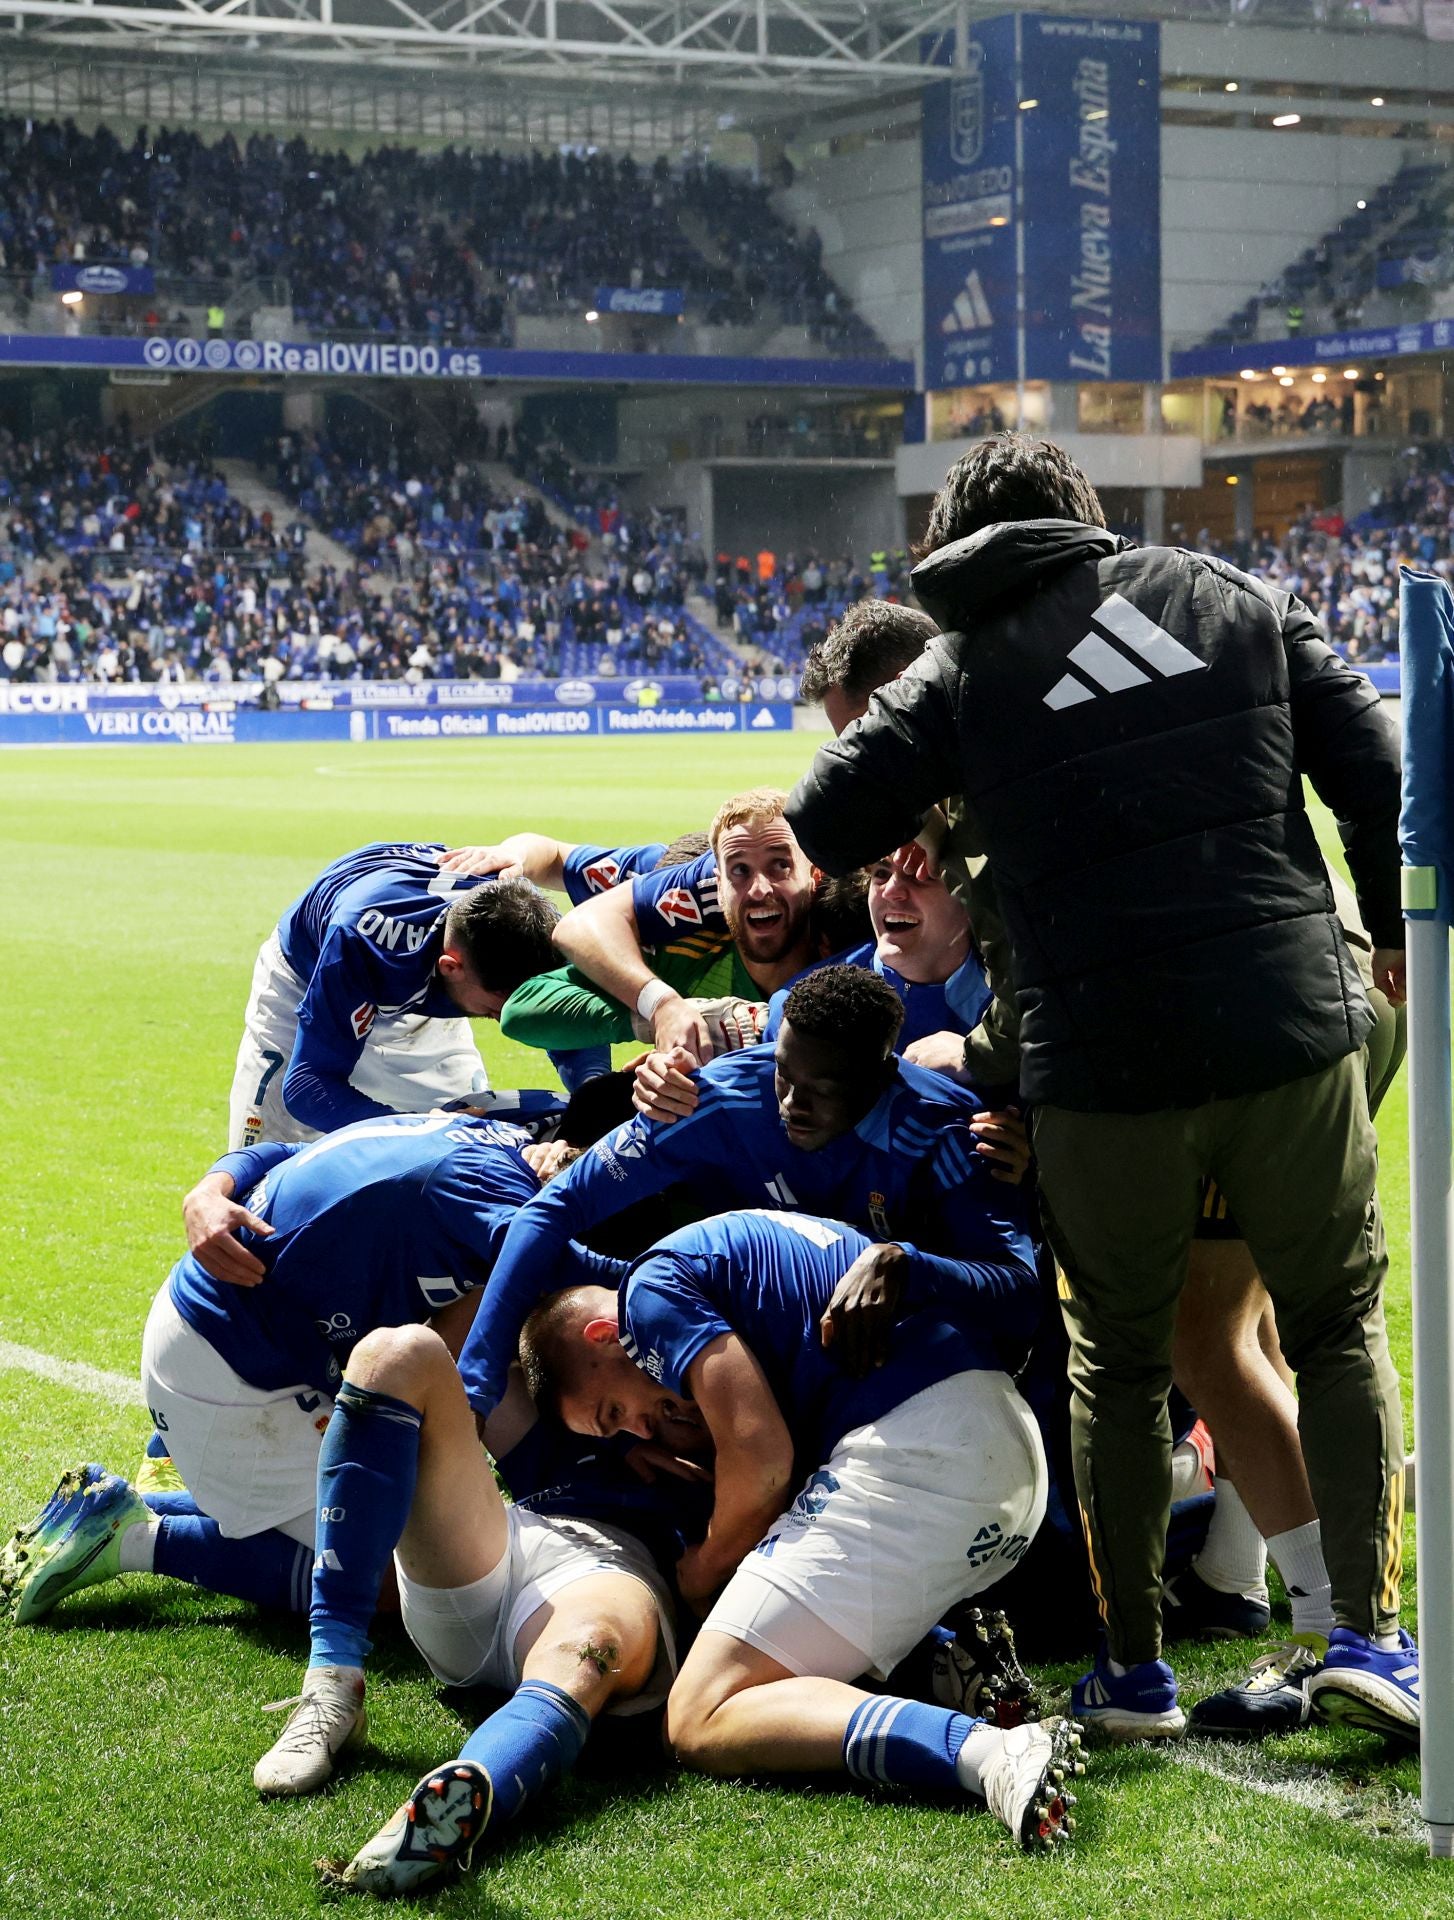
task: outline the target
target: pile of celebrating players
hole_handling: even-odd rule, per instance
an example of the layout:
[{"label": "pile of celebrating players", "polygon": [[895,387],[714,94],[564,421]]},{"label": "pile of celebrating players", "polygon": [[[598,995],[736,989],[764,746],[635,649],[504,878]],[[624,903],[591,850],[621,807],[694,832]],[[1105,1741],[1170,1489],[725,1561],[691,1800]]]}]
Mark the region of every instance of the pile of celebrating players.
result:
[{"label": "pile of celebrating players", "polygon": [[[1405,1464],[1380,1298],[1386,1264],[1369,1119],[1403,1056],[1395,745],[1374,693],[1331,652],[1305,608],[1210,556],[1137,547],[1107,532],[1094,491],[1058,448],[999,435],[957,463],[936,503],[914,588],[926,611],[864,599],[813,650],[804,684],[835,730],[792,795],[759,785],[725,798],[709,823],[665,818],[654,841],[618,847],[521,830],[476,846],[381,842],[343,853],[286,910],[258,953],[232,1088],[228,1148],[184,1200],[187,1247],[151,1304],[140,1368],[155,1431],[135,1476],[80,1466],[0,1555],[0,1593],[22,1627],[90,1585],[146,1572],[306,1617],[310,1650],[300,1692],[253,1778],[265,1797],[315,1792],[367,1737],[365,1673],[376,1615],[393,1613],[438,1681],[505,1697],[329,1880],[379,1896],[423,1891],[491,1846],[572,1767],[596,1723],[657,1715],[674,1761],[721,1777],[800,1773],[984,1807],[1032,1852],[1068,1842],[1083,1741],[1277,1737],[1316,1716],[1418,1741],[1418,1650],[1397,1621]],[[1184,1710],[1162,1643],[1200,1635],[1262,1642],[1243,1679]],[[1304,770],[1339,818],[1357,895],[1326,870],[1300,797]],[[521,1090],[492,1086],[470,1023],[488,1019],[541,1068]],[[1060,1712],[1020,1662],[1095,1652]],[[1272,1627],[1269,1558],[1292,1606]]]}]

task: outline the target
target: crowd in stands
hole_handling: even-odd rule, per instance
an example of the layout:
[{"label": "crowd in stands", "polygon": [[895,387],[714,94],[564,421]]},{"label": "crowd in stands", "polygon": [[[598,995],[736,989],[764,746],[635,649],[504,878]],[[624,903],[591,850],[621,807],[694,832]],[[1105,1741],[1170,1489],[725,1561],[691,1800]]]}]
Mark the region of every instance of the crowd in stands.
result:
[{"label": "crowd in stands", "polygon": [[[1280,541],[1266,535],[1254,541],[1234,543],[1226,557],[1303,600],[1323,623],[1334,646],[1356,666],[1398,658],[1399,568],[1407,564],[1454,579],[1454,455],[1439,449],[1409,460],[1364,512],[1347,522],[1339,513],[1307,508]],[[1203,533],[1194,544],[1212,547]]]},{"label": "crowd in stands", "polygon": [[[711,569],[675,514],[625,507],[607,481],[584,474],[560,447],[534,445],[517,432],[492,448],[465,437],[443,458],[380,426],[333,434],[285,433],[276,446],[275,481],[294,509],[289,518],[243,506],[207,457],[176,439],[135,443],[123,427],[20,438],[0,428],[0,676],[26,680],[467,679],[695,673],[709,698],[740,662],[687,606],[695,589],[713,596],[717,622],[775,675],[795,671],[843,608],[866,596],[910,599],[909,555],[879,550],[864,559],[804,553],[717,554]],[[1355,665],[1396,657],[1399,565],[1454,574],[1454,458],[1444,451],[1406,458],[1390,484],[1355,521],[1309,508],[1281,538],[1236,540],[1225,557],[1304,599]],[[506,453],[523,482],[505,488],[481,467],[480,452]],[[309,558],[309,527],[316,527],[346,550],[346,564]],[[1172,542],[1217,550],[1208,532],[1173,527]]]},{"label": "crowd in stands", "polygon": [[774,211],[768,186],[702,158],[641,164],[628,155],[380,148],[359,158],[268,135],[210,140],[186,130],[142,129],[125,142],[108,129],[0,118],[0,270],[29,275],[53,263],[116,263],[235,283],[282,277],[289,284],[295,317],[329,337],[358,333],[440,340],[467,346],[509,345],[511,312],[585,312],[601,285],[679,289],[693,318],[713,325],[793,322],[827,348],[876,352],[880,344],[823,270],[819,237],[795,233]]},{"label": "crowd in stands", "polygon": [[[0,671],[19,679],[171,680],[600,677],[666,672],[702,675],[704,692],[732,667],[731,655],[682,605],[690,568],[680,528],[664,516],[580,507],[583,518],[605,519],[595,549],[585,528],[553,521],[533,491],[500,492],[465,458],[437,464],[393,452],[347,450],[317,436],[285,435],[278,447],[277,478],[297,509],[285,524],[241,506],[206,459],[173,446],[140,447],[118,433],[55,435],[24,441],[0,433]],[[306,550],[310,523],[348,549],[348,565],[311,563]]]},{"label": "crowd in stands", "polygon": [[[1447,168],[1417,162],[1405,166],[1362,198],[1355,209],[1319,238],[1207,337],[1206,345],[1347,329],[1373,323],[1368,304],[1381,288],[1400,284],[1400,278],[1388,270],[1406,261],[1437,255],[1447,242],[1450,189]],[[1420,272],[1410,277],[1416,283],[1433,284],[1435,274]]]},{"label": "crowd in stands", "polygon": [[718,627],[731,629],[738,641],[761,650],[775,674],[800,670],[806,655],[843,610],[866,596],[909,600],[910,558],[906,552],[875,551],[862,566],[848,556],[821,557],[816,551],[779,555],[766,548],[755,555],[716,554],[713,594]]},{"label": "crowd in stands", "polygon": [[58,554],[129,553],[159,548],[192,553],[245,550],[262,555],[301,545],[306,530],[298,523],[275,528],[271,516],[255,514],[231,496],[219,471],[201,455],[166,437],[140,445],[125,430],[112,434],[56,432],[20,439],[0,427],[0,545],[26,561]]}]

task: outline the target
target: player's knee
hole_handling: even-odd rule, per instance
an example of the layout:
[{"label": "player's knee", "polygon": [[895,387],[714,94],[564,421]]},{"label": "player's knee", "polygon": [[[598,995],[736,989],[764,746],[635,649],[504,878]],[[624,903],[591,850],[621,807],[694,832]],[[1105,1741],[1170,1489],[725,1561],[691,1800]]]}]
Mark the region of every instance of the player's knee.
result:
[{"label": "player's knee", "polygon": [[690,1770],[709,1772],[718,1770],[722,1762],[721,1741],[714,1717],[731,1693],[714,1674],[693,1670],[690,1662],[675,1683],[668,1698],[665,1723],[665,1738],[668,1749],[680,1765]]},{"label": "player's knee", "polygon": [[415,1402],[427,1382],[444,1367],[454,1368],[449,1352],[440,1336],[425,1325],[375,1329],[364,1337],[351,1352],[345,1376],[352,1385]]},{"label": "player's knee", "polygon": [[552,1624],[539,1649],[551,1678],[578,1697],[603,1705],[607,1700],[632,1697],[645,1686],[655,1668],[660,1620],[652,1596],[635,1581],[605,1583],[624,1587],[621,1593],[593,1596],[589,1604],[566,1610]]},{"label": "player's knee", "polygon": [[655,1623],[605,1613],[575,1624],[554,1643],[555,1660],[572,1669],[575,1681],[606,1698],[627,1698],[640,1691],[649,1677],[655,1660]]}]

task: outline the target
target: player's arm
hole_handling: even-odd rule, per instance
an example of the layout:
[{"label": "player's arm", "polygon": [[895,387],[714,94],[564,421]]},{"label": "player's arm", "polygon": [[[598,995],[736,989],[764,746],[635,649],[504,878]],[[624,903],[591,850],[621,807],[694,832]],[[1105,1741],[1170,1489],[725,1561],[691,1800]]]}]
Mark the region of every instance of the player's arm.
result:
[{"label": "player's arm", "polygon": [[574,843],[563,842],[544,835],[522,831],[495,844],[451,849],[441,856],[440,865],[443,870],[479,877],[494,875],[503,878],[525,877],[539,887],[559,892],[566,890],[563,875],[564,863],[574,849]]},{"label": "player's arm", "polygon": [[270,1143],[225,1154],[183,1198],[183,1219],[190,1253],[215,1280],[250,1287],[266,1277],[262,1261],[236,1238],[244,1228],[261,1237],[272,1237],[273,1227],[234,1200],[238,1192],[250,1192],[272,1169],[302,1150],[302,1144]]},{"label": "player's arm", "polygon": [[972,1312],[975,1326],[1012,1351],[1032,1336],[1040,1315],[1040,1290],[1026,1199],[1017,1187],[995,1181],[988,1161],[978,1155],[979,1142],[968,1121],[956,1119],[938,1130],[932,1151],[921,1164],[910,1186],[912,1216],[923,1223],[916,1238],[907,1306],[940,1302],[959,1313]]},{"label": "player's arm", "polygon": [[600,990],[587,975],[571,965],[527,980],[509,996],[499,1018],[504,1037],[535,1048],[562,1050],[628,1041],[634,1037],[629,1009]]},{"label": "player's arm", "polygon": [[874,693],[867,712],[835,740],[820,747],[789,798],[785,814],[806,856],[827,874],[843,875],[914,839],[929,809],[961,785],[957,732],[952,703],[933,647],[895,680]]},{"label": "player's arm", "polygon": [[[521,1329],[538,1301],[554,1288],[588,1276],[580,1272],[581,1257],[571,1248],[603,1220],[685,1178],[692,1171],[694,1156],[690,1140],[684,1148],[675,1136],[688,1133],[699,1143],[710,1139],[700,1120],[666,1131],[639,1117],[601,1140],[515,1212],[493,1264],[484,1301],[459,1360],[468,1399],[478,1415],[488,1416],[503,1392],[510,1365],[515,1361]],[[573,1268],[566,1281],[557,1276],[566,1262]]]},{"label": "player's arm", "polygon": [[388,1117],[393,1110],[359,1092],[349,1083],[378,1010],[379,987],[363,950],[362,938],[347,928],[334,928],[328,936],[298,1010],[298,1036],[283,1080],[282,1095],[286,1110],[304,1125],[325,1133],[360,1120]]},{"label": "player's arm", "polygon": [[613,888],[570,910],[555,927],[554,942],[572,963],[611,998],[649,1023],[656,1046],[666,1049],[681,1045],[698,1062],[710,1059],[712,1050],[705,1025],[678,991],[657,975],[645,958],[630,884]]},{"label": "player's arm", "polygon": [[715,1451],[714,1506],[704,1540],[683,1555],[676,1570],[682,1600],[702,1611],[787,1504],[792,1485],[794,1452],[788,1429],[759,1363],[738,1334],[727,1330],[710,1341],[687,1367],[686,1385],[712,1436]]},{"label": "player's arm", "polygon": [[1039,1319],[1038,1282],[1035,1273],[929,1253],[907,1241],[876,1244],[860,1254],[838,1284],[819,1322],[821,1344],[848,1373],[861,1377],[887,1360],[896,1324],[903,1315],[936,1304],[963,1319],[971,1311],[975,1325],[1007,1347],[1018,1348],[1032,1336]]}]

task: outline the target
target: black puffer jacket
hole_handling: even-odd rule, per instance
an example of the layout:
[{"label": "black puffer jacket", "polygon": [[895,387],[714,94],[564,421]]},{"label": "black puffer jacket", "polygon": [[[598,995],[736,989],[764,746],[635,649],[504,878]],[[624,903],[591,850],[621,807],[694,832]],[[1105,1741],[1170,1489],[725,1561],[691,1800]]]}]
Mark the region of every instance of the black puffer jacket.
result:
[{"label": "black puffer jacket", "polygon": [[1302,790],[1304,773],[1339,820],[1365,923],[1376,946],[1401,946],[1397,835],[1399,772],[1396,733],[1369,684],[1334,655],[1305,606],[1214,559],[1173,548],[1139,549],[1107,532],[1059,520],[996,525],[934,554],[914,572],[916,594],[945,631],[839,740],[820,749],[787,810],[804,851],[828,872],[844,872],[911,838],[928,804],[962,793],[995,873],[1013,956],[1025,1096],[1082,1111],[1151,1111],[1255,1092],[1320,1069],[1363,1043],[1373,1016],[1341,932]]}]

